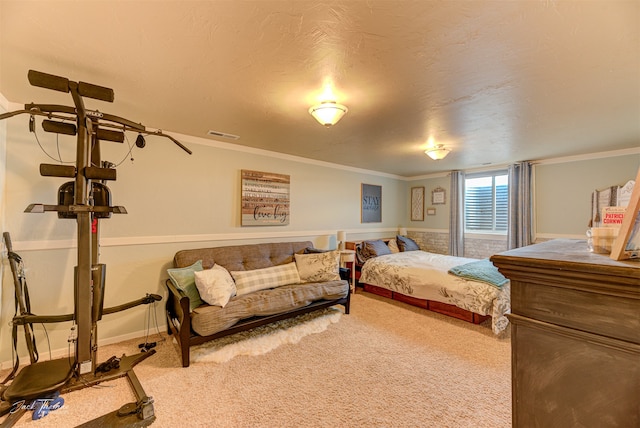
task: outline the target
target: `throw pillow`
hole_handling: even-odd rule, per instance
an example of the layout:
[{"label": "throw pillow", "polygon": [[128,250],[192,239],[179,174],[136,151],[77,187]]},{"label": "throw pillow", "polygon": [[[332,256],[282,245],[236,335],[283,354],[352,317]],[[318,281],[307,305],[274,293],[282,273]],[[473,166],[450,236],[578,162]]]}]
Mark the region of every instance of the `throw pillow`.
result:
[{"label": "throw pillow", "polygon": [[340,280],[339,269],[339,261],[340,255],[339,251],[335,250],[322,253],[310,254],[295,254],[295,261],[300,277],[301,282],[307,283],[312,282],[322,282],[327,281]]},{"label": "throw pillow", "polygon": [[300,278],[294,261],[290,263],[266,268],[246,271],[232,271],[230,272],[235,281],[237,293],[238,296],[260,290],[279,287],[284,285],[300,283]]},{"label": "throw pillow", "polygon": [[319,253],[323,253],[329,251],[329,250],[318,249],[313,247],[308,247],[304,249],[304,254]]},{"label": "throw pillow", "polygon": [[396,239],[391,239],[388,243],[387,245],[390,250],[392,254],[398,253],[400,252]]},{"label": "throw pillow", "polygon": [[418,245],[415,241],[410,238],[404,236],[398,235],[397,234],[396,238],[399,249],[403,252],[408,251],[413,251],[418,250],[420,249]]},{"label": "throw pillow", "polygon": [[361,245],[361,256],[365,261],[371,258],[377,257],[383,255],[391,254],[391,251],[387,245],[381,240],[366,240]]},{"label": "throw pillow", "polygon": [[210,305],[225,307],[229,301],[236,293],[236,286],[234,281],[227,269],[219,265],[215,264],[211,269],[195,272],[195,283],[202,300]]},{"label": "throw pillow", "polygon": [[168,274],[175,287],[184,292],[190,301],[190,311],[203,304],[203,303],[195,283],[195,272],[203,271],[202,260],[199,260],[190,266],[182,268],[177,268],[167,269]]}]

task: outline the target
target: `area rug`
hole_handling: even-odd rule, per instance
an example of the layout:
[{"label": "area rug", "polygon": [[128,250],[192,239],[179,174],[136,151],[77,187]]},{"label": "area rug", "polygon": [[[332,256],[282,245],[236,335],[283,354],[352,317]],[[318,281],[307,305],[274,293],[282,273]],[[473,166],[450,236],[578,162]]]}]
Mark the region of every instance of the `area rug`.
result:
[{"label": "area rug", "polygon": [[200,345],[191,348],[191,363],[206,362],[223,363],[229,361],[237,356],[244,355],[253,356],[265,354],[285,344],[293,344],[297,343],[306,336],[322,332],[326,330],[328,326],[339,321],[342,313],[339,309],[331,308],[305,314],[289,319],[283,320],[225,337]]}]

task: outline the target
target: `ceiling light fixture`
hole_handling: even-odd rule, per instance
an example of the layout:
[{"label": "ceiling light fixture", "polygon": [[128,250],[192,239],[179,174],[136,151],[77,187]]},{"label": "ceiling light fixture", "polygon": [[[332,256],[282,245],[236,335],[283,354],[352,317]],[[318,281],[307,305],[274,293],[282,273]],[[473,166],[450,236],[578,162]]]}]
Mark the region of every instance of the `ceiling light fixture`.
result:
[{"label": "ceiling light fixture", "polygon": [[434,160],[439,160],[443,159],[448,155],[451,150],[446,148],[441,144],[437,144],[435,147],[425,150],[425,154],[427,155]]},{"label": "ceiling light fixture", "polygon": [[346,106],[338,104],[333,101],[325,101],[320,104],[313,106],[309,109],[309,113],[321,124],[327,127],[334,125],[346,114],[348,110]]}]

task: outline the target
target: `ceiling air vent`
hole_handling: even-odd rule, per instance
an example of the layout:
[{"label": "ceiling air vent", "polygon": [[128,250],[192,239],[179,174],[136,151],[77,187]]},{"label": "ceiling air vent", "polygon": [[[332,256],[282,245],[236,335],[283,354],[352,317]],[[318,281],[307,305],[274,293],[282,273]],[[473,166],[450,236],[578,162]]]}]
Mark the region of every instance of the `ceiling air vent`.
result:
[{"label": "ceiling air vent", "polygon": [[230,134],[217,131],[209,130],[207,134],[211,136],[224,138],[236,140],[240,138],[238,135]]}]

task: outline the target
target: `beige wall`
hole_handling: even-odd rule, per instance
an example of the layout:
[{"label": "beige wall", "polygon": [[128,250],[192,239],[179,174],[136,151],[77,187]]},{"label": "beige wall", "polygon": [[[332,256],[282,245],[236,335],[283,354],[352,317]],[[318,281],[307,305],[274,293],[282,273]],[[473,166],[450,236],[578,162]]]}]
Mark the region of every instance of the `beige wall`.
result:
[{"label": "beige wall", "polygon": [[[148,137],[146,148],[136,149],[129,156],[127,144],[103,143],[103,158],[116,163],[123,162],[117,169],[118,179],[109,184],[113,196],[112,205],[123,205],[129,213],[101,221],[101,243],[100,262],[107,264],[106,307],[134,300],[148,293],[165,294],[164,281],[174,253],[183,248],[262,242],[310,240],[319,248],[336,248],[336,231],[346,230],[348,239],[361,239],[393,235],[401,224],[406,212],[405,182],[391,176],[260,151],[244,149],[203,139],[173,134],[194,151],[190,157],[167,139]],[[5,228],[12,236],[15,249],[25,260],[33,310],[37,314],[71,313],[73,309],[73,269],[76,262],[76,226],[74,220],[58,219],[55,213],[27,214],[22,211],[31,203],[56,204],[58,187],[67,180],[62,178],[40,177],[39,163],[56,163],[44,154],[27,128],[28,116],[17,116],[5,121],[8,128],[6,171],[7,182]],[[249,169],[287,174],[291,177],[291,218],[288,226],[244,227],[240,225],[240,169]],[[147,306],[107,316],[99,323],[99,338],[110,341],[138,335],[144,330]],[[360,201],[361,183],[382,185],[382,223],[360,223]],[[6,269],[2,283],[2,311],[0,322],[6,326],[13,315],[13,284],[10,274]],[[66,350],[70,323],[47,325],[52,349]],[[75,160],[75,138],[60,136],[60,152],[64,160]],[[38,123],[38,138],[49,154],[57,157],[56,135],[44,133]],[[0,361],[7,362],[11,357],[9,328],[0,330]],[[161,332],[166,328],[161,303],[155,308]],[[37,326],[40,350],[47,349],[42,327]],[[136,135],[128,135],[132,145]],[[20,108],[11,104],[11,111]]]},{"label": "beige wall", "polygon": [[[557,238],[583,239],[588,226],[590,210],[591,193],[595,190],[617,185],[623,185],[629,180],[635,179],[640,163],[640,149],[635,149],[566,158],[539,161],[534,164],[533,187],[535,234],[536,241],[540,241]],[[448,254],[448,242],[443,239],[449,228],[450,192],[450,177],[442,175],[411,180],[406,183],[407,206],[409,204],[411,187],[425,187],[426,195],[426,207],[436,207],[436,216],[425,216],[424,221],[410,221],[408,211],[406,223],[413,236],[423,243],[426,250]],[[465,238],[465,256],[475,258],[483,258],[506,249],[506,237],[496,237],[495,241],[488,236],[475,234]],[[431,205],[431,190],[440,186],[447,191],[446,205]]]},{"label": "beige wall", "polygon": [[[432,177],[416,179],[408,182],[406,192],[408,205],[411,197],[411,189],[415,187],[424,187],[425,191],[425,209],[423,221],[411,221],[411,213],[407,210],[407,224],[409,228],[425,230],[443,230],[448,231],[449,223],[450,197],[450,178],[449,174],[439,174]],[[432,192],[437,188],[444,188],[446,193],[445,200],[445,204],[432,205]],[[431,208],[435,209],[435,215],[427,215],[426,208]],[[425,162],[430,159],[425,158]]]},{"label": "beige wall", "polygon": [[[336,231],[345,230],[350,240],[392,236],[403,225],[439,249],[448,230],[449,196],[449,176],[445,175],[407,180],[392,176],[234,146],[199,138],[174,134],[195,152],[190,157],[167,139],[148,137],[146,149],[135,149],[129,154],[127,144],[104,143],[103,158],[119,164],[117,181],[110,183],[114,205],[124,205],[129,212],[103,221],[101,231],[101,261],[107,265],[106,307],[137,299],[147,293],[164,294],[164,281],[174,253],[180,249],[257,242],[311,240],[318,248],[336,248]],[[74,220],[58,220],[56,213],[24,214],[24,209],[31,203],[55,204],[58,188],[66,179],[40,177],[38,170],[40,163],[55,163],[44,154],[27,128],[27,115],[0,122],[0,157],[6,151],[6,162],[1,158],[0,193],[3,230],[11,233],[15,248],[25,260],[34,313],[42,314],[70,313],[73,309],[73,269],[76,258]],[[591,191],[633,178],[640,163],[640,153],[605,158],[599,160],[572,160],[536,166],[535,202],[538,234],[572,236],[582,235]],[[240,169],[251,169],[291,175],[291,220],[288,226],[240,227]],[[147,307],[140,307],[105,317],[99,324],[99,338],[107,342],[140,335],[144,329]],[[360,219],[360,187],[362,183],[381,185],[383,190],[382,223],[361,224]],[[436,207],[436,215],[417,222],[409,221],[409,203],[411,187],[425,186],[426,207]],[[6,326],[13,315],[13,281],[4,261],[0,323]],[[66,350],[70,323],[47,325],[52,350]],[[59,137],[59,150],[64,160],[74,161],[75,140],[70,137]],[[55,135],[44,133],[38,124],[38,136],[45,150],[55,158],[58,152]],[[0,331],[0,363],[11,359],[9,329],[3,327]],[[447,189],[446,205],[431,205],[431,191],[437,187]],[[165,328],[161,302],[154,308],[162,332]],[[48,349],[41,326],[37,326],[40,350]],[[7,110],[16,110],[22,106],[7,104]],[[567,194],[576,203],[566,203]],[[132,145],[136,135],[128,135]],[[4,125],[9,138],[4,138]]]},{"label": "beige wall", "polygon": [[[0,121],[0,232],[5,231],[5,179],[6,175],[5,171],[6,159],[6,126],[7,128],[6,121]],[[2,250],[2,260],[0,264],[0,279],[4,279],[5,265],[5,253],[4,240],[1,240],[0,247]],[[5,321],[3,306],[5,292],[1,292],[4,287],[4,280],[2,280],[2,284],[0,284],[0,321]],[[0,93],[0,113],[4,113],[8,111],[8,102]],[[0,350],[7,346],[2,342],[0,342]],[[0,358],[0,363],[5,360]],[[5,330],[5,329],[0,328],[0,331]]]},{"label": "beige wall", "polygon": [[591,211],[591,195],[594,190],[601,190],[614,185],[624,185],[627,181],[635,179],[640,163],[640,152],[625,154],[625,155],[583,160],[572,160],[560,163],[542,163],[535,168],[535,181],[536,185],[535,194],[535,216],[538,235],[545,239],[568,235],[573,235],[583,238],[587,230]]}]

